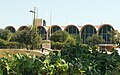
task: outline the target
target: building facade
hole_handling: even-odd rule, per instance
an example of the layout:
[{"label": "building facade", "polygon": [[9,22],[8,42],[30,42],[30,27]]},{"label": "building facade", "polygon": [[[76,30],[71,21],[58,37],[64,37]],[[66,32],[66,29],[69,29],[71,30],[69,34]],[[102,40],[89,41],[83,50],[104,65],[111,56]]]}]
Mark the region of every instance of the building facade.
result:
[{"label": "building facade", "polygon": [[[110,36],[109,31],[110,33],[113,29],[114,30],[113,26],[109,24],[104,24],[96,26],[89,24],[85,24],[87,25],[80,26],[72,25],[62,26],[58,25],[46,26],[38,25],[37,29],[38,27],[38,32],[41,36],[42,35],[43,40],[48,40],[50,38],[51,34],[52,34],[57,31],[60,30],[62,30],[68,32],[69,34],[78,35],[80,36],[83,41],[83,43],[86,43],[85,39],[86,41],[87,37],[94,35],[93,34],[101,35],[100,36],[105,40],[105,44],[111,44],[110,40]],[[17,30],[21,30],[27,28],[29,27],[27,26],[22,26]],[[11,26],[8,26],[5,28],[10,29],[14,29],[15,31],[15,28]]]}]

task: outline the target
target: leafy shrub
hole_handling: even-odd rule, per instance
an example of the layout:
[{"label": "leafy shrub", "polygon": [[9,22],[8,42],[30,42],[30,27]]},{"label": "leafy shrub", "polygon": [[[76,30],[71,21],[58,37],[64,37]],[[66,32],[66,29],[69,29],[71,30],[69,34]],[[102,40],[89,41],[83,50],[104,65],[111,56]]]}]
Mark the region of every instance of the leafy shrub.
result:
[{"label": "leafy shrub", "polygon": [[8,30],[4,29],[6,30],[0,29],[0,38],[5,40],[8,41],[9,41],[12,35],[12,33]]},{"label": "leafy shrub", "polygon": [[50,41],[58,42],[62,42],[66,41],[69,35],[67,32],[63,31],[59,30],[61,31],[56,31],[56,32],[52,34],[50,39],[52,40]]},{"label": "leafy shrub", "polygon": [[50,52],[49,57],[46,58],[44,62],[45,62],[45,64],[43,68],[43,71],[45,75],[58,75],[62,74],[63,75],[67,75],[68,67],[68,63],[63,59],[61,59],[61,57],[60,52],[56,51],[52,52]]},{"label": "leafy shrub", "polygon": [[39,58],[35,56],[30,56],[27,54],[16,54],[12,56],[8,54],[8,55],[0,59],[0,74],[3,75],[119,75],[120,73],[120,57],[117,52],[114,49],[112,54],[108,54],[100,52],[97,50],[92,48],[92,51],[89,51],[89,47],[88,45],[84,45],[79,43],[80,44],[72,45],[74,44],[70,44],[66,46],[60,51],[56,51],[50,52],[47,56],[45,55]]},{"label": "leafy shrub", "polygon": [[21,44],[17,42],[10,42],[6,45],[9,46],[19,46]]},{"label": "leafy shrub", "polygon": [[13,37],[12,37],[10,41],[13,42],[18,42],[23,45],[26,45],[24,46],[28,49],[29,46],[30,48],[31,49],[39,49],[41,45],[42,41],[42,40],[41,36],[37,33],[36,28],[37,27],[33,27],[32,29],[29,28],[21,30],[20,32],[20,30],[15,33]]},{"label": "leafy shrub", "polygon": [[8,42],[6,46],[13,48],[19,48],[24,46],[17,42]]},{"label": "leafy shrub", "polygon": [[53,42],[52,40],[51,44],[51,48],[54,49],[60,49],[64,47],[65,45],[65,43],[57,42]]},{"label": "leafy shrub", "polygon": [[119,68],[120,66],[120,57],[117,52],[114,51],[111,55],[103,53],[101,53],[95,49],[92,49],[92,53],[90,50],[89,52],[89,46],[81,44],[78,44],[75,46],[71,44],[71,45],[66,46],[61,52],[61,58],[65,60],[65,61],[70,63],[68,63],[69,68],[68,71],[69,69],[69,74],[73,74],[80,75],[82,74],[85,75],[83,74],[88,75],[115,75],[120,73],[120,71],[119,73],[120,69],[116,68],[118,65],[119,62]]},{"label": "leafy shrub", "polygon": [[7,43],[8,42],[2,39],[0,39],[0,46],[5,46]]},{"label": "leafy shrub", "polygon": [[0,59],[0,64],[1,62],[0,67],[0,75],[2,74],[5,75],[37,75],[42,74],[41,70],[43,66],[43,61],[38,58],[34,55],[33,57],[27,54],[19,54],[11,55],[7,54],[6,56]]},{"label": "leafy shrub", "polygon": [[96,34],[92,34],[94,35],[88,37],[86,40],[86,44],[91,45],[89,46],[94,46],[105,42],[105,40],[100,36]]},{"label": "leafy shrub", "polygon": [[63,48],[67,45],[71,44],[75,45],[77,40],[76,39],[76,38],[68,34],[67,32],[63,31],[57,31],[51,35],[51,42],[52,40],[51,45],[52,47],[50,48],[55,49],[62,49]]},{"label": "leafy shrub", "polygon": [[65,46],[68,45],[72,44],[75,45],[76,44],[76,40],[71,36],[69,35],[66,41],[65,42]]},{"label": "leafy shrub", "polygon": [[6,66],[5,61],[5,59],[4,58],[0,58],[0,75],[7,75],[7,70],[5,66]]}]

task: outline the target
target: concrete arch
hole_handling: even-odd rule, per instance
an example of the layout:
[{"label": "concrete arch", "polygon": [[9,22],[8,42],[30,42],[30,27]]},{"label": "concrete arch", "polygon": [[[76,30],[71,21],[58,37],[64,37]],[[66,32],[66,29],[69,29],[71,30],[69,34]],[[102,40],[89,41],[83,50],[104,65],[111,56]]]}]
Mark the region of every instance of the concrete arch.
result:
[{"label": "concrete arch", "polygon": [[82,32],[85,27],[90,26],[94,28],[96,31],[96,27],[90,24],[85,24],[87,25],[82,26],[80,32]]},{"label": "concrete arch", "polygon": [[43,26],[39,26],[37,27],[38,31],[38,34],[41,35],[42,39],[45,40],[47,39],[47,31],[45,27]]},{"label": "concrete arch", "polygon": [[109,26],[114,30],[113,26],[109,24],[105,24],[101,25],[98,29],[98,35],[99,33],[101,28],[106,27],[104,26]]},{"label": "concrete arch", "polygon": [[[40,29],[44,31],[46,33],[47,33],[47,29],[43,26],[38,26],[37,29],[39,30]],[[41,34],[43,34],[42,31]]]},{"label": "concrete arch", "polygon": [[97,33],[96,29],[93,25],[89,24],[85,25],[82,27],[80,32],[82,33],[80,34],[81,36],[82,41],[83,39],[83,43],[86,43],[86,39],[90,36],[92,36],[92,35]]},{"label": "concrete arch", "polygon": [[52,25],[51,28],[51,34],[59,30],[63,30],[62,29],[59,25]]},{"label": "concrete arch", "polygon": [[79,27],[78,27],[74,25],[69,25],[65,27],[64,31],[69,32],[67,33],[72,34],[79,35],[80,31],[79,33]]},{"label": "concrete arch", "polygon": [[16,29],[12,26],[8,26],[4,29],[6,29],[12,32],[13,33],[17,32],[16,31]]},{"label": "concrete arch", "polygon": [[27,26],[22,26],[20,27],[19,27],[18,31],[22,31],[22,30],[30,28]]},{"label": "concrete arch", "polygon": [[110,37],[111,37],[109,33],[115,29],[109,24],[103,24],[98,30],[98,35],[99,35],[105,40],[105,44],[111,44],[112,43],[110,39]]}]

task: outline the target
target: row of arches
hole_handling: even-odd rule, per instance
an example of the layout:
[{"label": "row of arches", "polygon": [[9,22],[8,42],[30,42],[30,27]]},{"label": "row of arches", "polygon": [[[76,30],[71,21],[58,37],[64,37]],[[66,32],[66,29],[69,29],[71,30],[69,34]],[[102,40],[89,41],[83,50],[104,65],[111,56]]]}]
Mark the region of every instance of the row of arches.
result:
[{"label": "row of arches", "polygon": [[[87,43],[84,41],[88,38],[87,37],[94,35],[92,34],[97,34],[101,36],[105,41],[105,43],[109,44],[110,42],[110,34],[107,33],[111,31],[111,30],[115,30],[114,29],[111,25],[107,24],[105,24],[98,26],[94,26],[90,24],[82,26],[69,25],[67,26],[51,25],[53,26],[38,26],[38,32],[41,36],[42,34],[43,39],[46,40],[47,38],[47,34],[49,38],[50,34],[51,34],[59,30],[63,30],[69,33],[70,34],[76,35],[80,35],[83,41],[83,43]],[[9,27],[4,28],[10,30],[11,32],[15,32],[15,28],[11,26],[7,26]],[[28,28],[28,26],[22,26],[17,30],[20,31],[24,29]]]}]

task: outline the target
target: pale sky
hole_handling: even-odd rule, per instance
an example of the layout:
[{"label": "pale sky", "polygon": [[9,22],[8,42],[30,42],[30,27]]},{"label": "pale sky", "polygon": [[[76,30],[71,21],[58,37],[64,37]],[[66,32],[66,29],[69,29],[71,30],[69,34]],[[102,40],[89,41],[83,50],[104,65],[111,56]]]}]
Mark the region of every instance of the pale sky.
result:
[{"label": "pale sky", "polygon": [[47,21],[47,25],[50,25],[50,15],[52,10],[52,14],[51,23],[52,25],[56,24],[62,26],[63,26],[71,24],[77,25],[79,26],[87,24],[97,25],[104,24],[110,24],[116,29],[120,31],[120,0],[1,0],[0,3],[0,28],[3,28],[3,30],[6,26],[11,25],[15,27],[16,29],[23,25],[27,25],[32,24],[33,14],[28,11],[33,10],[34,7],[37,7],[38,9],[38,18],[42,18],[46,20]]}]

